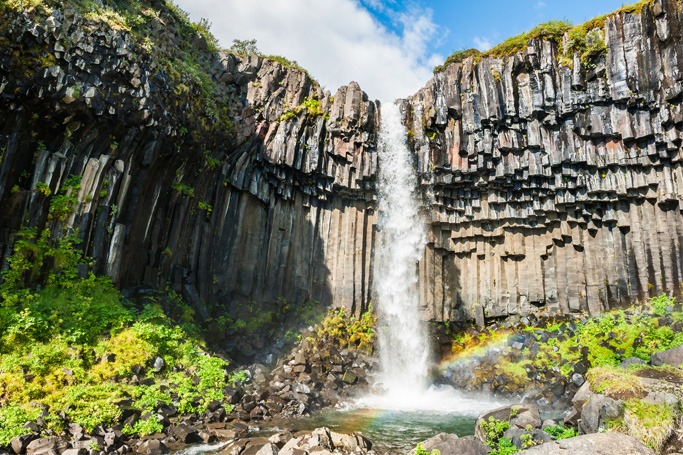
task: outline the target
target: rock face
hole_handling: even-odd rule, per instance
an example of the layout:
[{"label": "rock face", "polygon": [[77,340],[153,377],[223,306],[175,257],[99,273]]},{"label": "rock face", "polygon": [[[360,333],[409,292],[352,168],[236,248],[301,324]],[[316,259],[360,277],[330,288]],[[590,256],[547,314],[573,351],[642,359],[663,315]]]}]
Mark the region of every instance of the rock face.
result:
[{"label": "rock face", "polygon": [[[372,264],[376,217],[374,207],[379,107],[353,82],[330,95],[303,71],[274,59],[216,52],[199,33],[189,32],[177,13],[151,1],[155,14],[144,14],[152,44],[103,17],[86,16],[65,5],[50,11],[2,9],[0,49],[0,259],[5,265],[21,225],[78,232],[85,253],[94,259],[93,272],[109,274],[123,288],[171,288],[184,296],[202,318],[248,319],[245,308],[259,315],[310,299],[358,312],[368,307],[372,292]],[[559,65],[556,45],[534,40],[525,52],[502,58],[469,59],[447,67],[403,105],[425,195],[430,194],[431,237],[420,267],[421,301],[425,318],[436,320],[477,319],[535,312],[598,311],[663,291],[681,292],[683,227],[680,212],[683,63],[680,7],[676,0],[657,0],[640,13],[612,15],[604,26],[607,56],[587,69],[575,55],[573,68]],[[73,212],[59,216],[49,208],[57,195],[74,197]],[[193,47],[180,57],[172,53],[187,41]],[[74,175],[81,183],[69,192],[67,182]]]},{"label": "rock face", "polygon": [[[47,11],[2,9],[0,47],[0,227],[0,260],[5,266],[20,225],[79,232],[85,254],[94,257],[94,272],[109,274],[122,288],[171,287],[191,302],[198,316],[216,318],[212,303],[234,320],[247,302],[282,306],[282,298],[294,304],[310,299],[359,311],[366,308],[370,299],[374,182],[379,109],[354,82],[341,88],[332,97],[302,70],[258,56],[244,57],[213,51],[200,36],[181,32],[186,25],[174,11],[153,2],[158,12],[146,19],[155,36],[152,46],[100,17],[85,15],[65,6]],[[61,220],[49,209],[56,195],[67,192],[65,183],[70,176],[80,177],[80,185],[67,194],[77,199]],[[171,53],[189,39],[199,62],[196,78],[187,63]],[[155,59],[156,52],[171,60]]]},{"label": "rock face", "polygon": [[585,435],[559,441],[553,441],[528,449],[523,453],[542,455],[581,455],[585,454],[606,455],[619,455],[623,454],[644,455],[652,455],[656,453],[638,440],[630,436],[612,432]]},{"label": "rock face", "polygon": [[404,104],[424,190],[431,195],[431,237],[420,267],[424,317],[437,320],[476,319],[478,303],[488,318],[544,310],[552,314],[585,311],[595,314],[615,305],[664,292],[681,293],[682,260],[681,176],[682,86],[681,17],[680,1],[658,0],[643,8],[642,14],[618,14],[608,17],[602,30],[608,53],[588,69],[573,55],[573,67],[559,65],[557,45],[534,39],[524,52],[501,58],[487,57],[478,62],[471,58],[448,66]]}]

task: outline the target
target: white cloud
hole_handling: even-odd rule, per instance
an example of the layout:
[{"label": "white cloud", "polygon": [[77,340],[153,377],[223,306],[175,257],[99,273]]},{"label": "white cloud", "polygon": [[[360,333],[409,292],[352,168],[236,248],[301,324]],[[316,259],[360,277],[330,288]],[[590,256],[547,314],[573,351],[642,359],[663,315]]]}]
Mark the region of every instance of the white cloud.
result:
[{"label": "white cloud", "polygon": [[[412,95],[431,78],[431,62],[443,59],[429,52],[429,44],[435,40],[438,30],[432,19],[432,10],[413,7],[401,13],[382,6],[401,31],[400,35],[391,32],[381,25],[356,0],[271,0],[267,1],[223,0],[177,0],[177,5],[189,12],[195,22],[204,16],[213,24],[211,29],[223,46],[229,47],[234,39],[256,39],[261,53],[281,55],[295,60],[333,93],[340,86],[356,80],[370,97],[387,101]],[[372,0],[371,4],[383,4]]]},{"label": "white cloud", "polygon": [[535,6],[535,9],[543,9],[547,6],[545,2],[543,1],[538,1]]},{"label": "white cloud", "polygon": [[478,36],[473,38],[473,42],[476,48],[482,51],[486,51],[492,47],[492,44],[490,39],[485,37],[480,37]]}]

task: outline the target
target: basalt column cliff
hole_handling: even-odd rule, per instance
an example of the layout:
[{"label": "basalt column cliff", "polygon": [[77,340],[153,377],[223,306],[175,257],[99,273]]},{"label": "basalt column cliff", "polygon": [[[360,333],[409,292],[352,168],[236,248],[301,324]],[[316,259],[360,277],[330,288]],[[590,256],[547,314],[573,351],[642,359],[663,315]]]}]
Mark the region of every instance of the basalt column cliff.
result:
[{"label": "basalt column cliff", "polygon": [[331,95],[290,61],[218,52],[178,11],[160,2],[142,2],[132,31],[118,16],[95,15],[67,6],[27,9],[3,7],[0,45],[0,257],[5,264],[21,226],[78,231],[85,253],[94,258],[94,272],[110,274],[122,288],[169,287],[183,294],[206,319],[212,307],[224,309],[236,320],[245,306],[279,302],[299,303],[309,298],[359,311],[367,307],[370,299],[374,182],[376,159],[377,108],[354,82]]},{"label": "basalt column cliff", "polygon": [[405,104],[410,115],[406,127],[410,130],[424,189],[430,199],[431,239],[421,268],[423,309],[427,316],[436,320],[495,317],[539,311],[566,313],[572,311],[600,312],[610,307],[664,292],[682,292],[683,178],[681,140],[683,136],[683,62],[680,1],[664,0],[647,3],[640,11],[620,12],[595,23],[594,37],[605,42],[599,57],[586,62],[579,52],[570,53],[567,33],[559,43],[534,38],[521,52],[503,56],[470,57],[448,65]]},{"label": "basalt column cliff", "polygon": [[[0,6],[0,252],[3,268],[22,227],[49,228],[53,233],[78,232],[85,253],[94,259],[92,271],[110,274],[121,289],[169,287],[182,293],[202,317],[247,318],[264,305],[284,307],[311,299],[359,312],[371,302],[379,107],[354,83],[327,94],[304,70],[282,58],[239,56],[217,50],[210,36],[170,4],[149,0],[101,15],[66,2],[40,2],[24,8],[11,1]],[[562,39],[533,38],[521,51],[468,57],[445,65],[424,88],[401,104],[425,199],[431,232],[424,258],[419,265],[423,316],[435,320],[458,320],[530,313],[597,312],[653,294],[683,291],[683,220],[681,213],[683,102],[682,14],[680,0],[659,0],[593,22],[588,32],[600,51],[588,58],[571,48],[569,32]]]}]

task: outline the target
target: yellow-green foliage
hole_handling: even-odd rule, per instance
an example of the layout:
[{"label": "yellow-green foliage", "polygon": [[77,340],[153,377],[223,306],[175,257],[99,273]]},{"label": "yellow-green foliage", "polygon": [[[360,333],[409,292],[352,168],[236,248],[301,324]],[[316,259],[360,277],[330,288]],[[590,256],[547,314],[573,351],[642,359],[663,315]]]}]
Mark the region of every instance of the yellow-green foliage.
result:
[{"label": "yellow-green foliage", "polygon": [[325,115],[322,109],[322,105],[320,101],[314,98],[308,97],[302,101],[301,105],[291,108],[286,108],[279,120],[284,121],[290,120],[296,117],[303,112],[307,115],[311,117],[321,116]]},{"label": "yellow-green foliage", "polygon": [[530,31],[510,38],[487,51],[484,55],[489,56],[501,57],[514,54],[521,51],[525,50],[529,43],[533,39],[541,39],[553,42],[557,44],[561,43],[562,38],[566,32],[572,28],[571,23],[564,21],[555,20],[538,25]]},{"label": "yellow-green foliage", "polygon": [[[603,30],[607,19],[618,14],[640,14],[644,7],[653,4],[654,0],[642,0],[634,4],[626,5],[611,13],[597,17],[575,27],[569,22],[556,20],[547,22],[539,25],[532,30],[510,38],[483,53],[473,49],[456,52],[447,58],[443,65],[439,65],[434,68],[435,73],[443,71],[450,63],[458,63],[469,57],[473,57],[477,61],[486,56],[502,57],[511,55],[525,50],[531,40],[538,38],[553,42],[560,48],[560,62],[569,66],[574,52],[579,53],[583,64],[590,66],[607,52],[604,41]],[[562,39],[566,32],[568,36],[568,44],[567,49],[561,49]]]},{"label": "yellow-green foliage", "polygon": [[668,403],[651,403],[641,400],[635,399],[631,399],[624,402],[624,414],[622,419],[611,422],[610,428],[615,431],[618,431],[634,437],[642,441],[658,453],[661,453],[662,448],[673,432],[680,413],[674,406]]},{"label": "yellow-green foliage", "polygon": [[[187,324],[179,325],[167,317],[158,305],[151,301],[139,310],[124,301],[109,279],[90,276],[84,279],[77,277],[78,264],[86,262],[75,249],[75,243],[57,243],[46,233],[37,238],[34,233],[22,236],[10,261],[10,268],[3,272],[0,305],[0,430],[0,446],[6,445],[12,437],[25,433],[23,423],[37,417],[36,410],[45,405],[49,413],[44,419],[52,430],[60,431],[63,421],[56,416],[64,409],[69,420],[81,425],[89,431],[100,425],[118,423],[121,412],[116,402],[131,397],[140,409],[151,412],[158,403],[174,403],[181,413],[204,411],[209,402],[223,400],[223,390],[232,378],[226,372],[227,362],[207,353],[203,342],[197,336],[198,328]],[[33,279],[30,255],[40,251],[40,257],[57,257],[55,250],[64,256],[59,270],[48,268],[47,263],[57,264],[58,260],[42,261],[39,275]],[[129,380],[137,366],[146,376],[154,379],[153,385],[132,385]],[[151,368],[155,355],[163,358],[167,367],[157,373]],[[173,398],[166,392],[160,392],[159,383],[164,383],[177,394]],[[176,308],[184,305],[170,292],[167,298]],[[146,431],[154,426],[154,421],[128,431]]]},{"label": "yellow-green foliage", "polygon": [[[486,329],[480,333],[470,330],[454,334],[452,342],[452,357],[448,359],[449,363],[481,363],[480,367],[473,371],[473,379],[491,376],[502,376],[505,380],[501,390],[510,392],[527,389],[532,381],[542,381],[555,377],[557,369],[568,380],[574,372],[574,365],[587,360],[587,367],[611,367],[592,371],[593,375],[604,374],[606,382],[615,377],[614,382],[620,382],[624,390],[614,389],[626,396],[636,396],[639,392],[637,386],[640,380],[629,373],[613,368],[629,357],[636,357],[648,361],[652,354],[683,344],[683,332],[672,329],[672,324],[660,324],[660,317],[665,315],[673,320],[674,329],[683,322],[683,313],[674,310],[675,300],[663,295],[654,298],[644,307],[615,311],[582,321],[548,323],[544,328],[532,327],[496,330]],[[509,338],[515,336],[535,343],[533,355],[527,347],[520,350],[510,348]],[[491,356],[493,346],[497,348],[501,354]],[[535,372],[530,377],[526,370]],[[536,340],[529,340],[530,334]]]},{"label": "yellow-green foliage", "polygon": [[589,29],[584,25],[580,25],[569,31],[567,38],[567,44],[563,53],[566,55],[561,59],[562,63],[569,64],[573,62],[571,59],[574,54],[579,54],[582,64],[588,67],[592,66],[596,61],[607,53],[607,48],[603,37],[604,32],[602,28],[595,28]]},{"label": "yellow-green foliage", "polygon": [[317,332],[317,336],[322,339],[325,338],[333,340],[342,346],[356,347],[361,350],[367,352],[371,352],[373,348],[374,342],[376,318],[370,310],[363,313],[357,318],[350,315],[342,308],[331,310],[322,322]]},{"label": "yellow-green foliage", "polygon": [[641,380],[630,371],[622,368],[610,366],[603,366],[590,369],[587,374],[587,378],[590,382],[591,390],[596,393],[600,393],[617,398],[632,397],[639,397],[643,395],[645,391]]},{"label": "yellow-green foliage", "polygon": [[434,67],[433,72],[437,73],[445,70],[446,67],[453,63],[459,63],[463,61],[469,57],[473,57],[478,62],[481,58],[482,53],[478,49],[470,48],[472,49],[460,50],[455,52],[449,56],[443,64],[438,66]]},{"label": "yellow-green foliage", "polygon": [[273,55],[264,55],[263,57],[267,59],[275,61],[279,63],[286,68],[295,69],[310,76],[307,70],[300,66],[297,61],[293,61],[281,56]]},{"label": "yellow-green foliage", "polygon": [[452,352],[454,359],[460,355],[475,356],[480,355],[484,353],[493,346],[497,346],[506,343],[510,334],[510,330],[485,330],[476,336],[470,331],[454,333],[452,343]]}]

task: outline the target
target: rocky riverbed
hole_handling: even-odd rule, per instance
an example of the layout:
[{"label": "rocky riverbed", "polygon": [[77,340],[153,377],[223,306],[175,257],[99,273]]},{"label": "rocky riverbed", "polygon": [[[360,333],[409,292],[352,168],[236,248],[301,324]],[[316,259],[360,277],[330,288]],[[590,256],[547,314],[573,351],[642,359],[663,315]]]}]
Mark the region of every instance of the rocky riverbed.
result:
[{"label": "rocky riverbed", "polygon": [[[154,412],[164,426],[162,432],[141,437],[130,437],[123,433],[124,426],[150,418],[125,402],[119,403],[124,414],[120,424],[87,432],[79,425],[70,423],[61,435],[47,429],[42,418],[25,424],[32,432],[12,439],[6,450],[17,455],[87,455],[137,453],[158,454],[176,451],[188,445],[226,443],[221,453],[233,455],[356,453],[388,453],[382,441],[371,441],[360,432],[345,433],[323,427],[305,431],[297,431],[296,419],[335,405],[355,394],[367,392],[368,374],[376,365],[370,355],[352,347],[341,347],[336,340],[308,333],[303,342],[273,368],[269,369],[263,365],[253,365],[245,370],[243,382],[225,390],[226,403],[211,403],[206,413],[179,415],[176,406],[160,404]],[[550,407],[539,407],[535,394],[527,396],[516,405],[506,406],[480,415],[471,435],[439,434],[420,445],[426,451],[437,449],[443,454],[486,454],[492,449],[511,447],[533,453],[584,453],[592,447],[599,447],[603,454],[620,454],[623,447],[630,447],[631,453],[674,453],[681,448],[679,437],[683,432],[680,409],[683,372],[672,365],[683,365],[683,346],[653,354],[649,363],[635,358],[626,359],[619,367],[597,367],[588,371],[583,382],[562,410],[560,419],[542,419]]]}]

